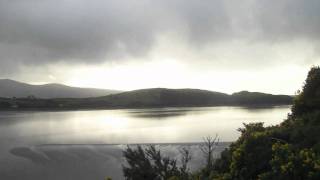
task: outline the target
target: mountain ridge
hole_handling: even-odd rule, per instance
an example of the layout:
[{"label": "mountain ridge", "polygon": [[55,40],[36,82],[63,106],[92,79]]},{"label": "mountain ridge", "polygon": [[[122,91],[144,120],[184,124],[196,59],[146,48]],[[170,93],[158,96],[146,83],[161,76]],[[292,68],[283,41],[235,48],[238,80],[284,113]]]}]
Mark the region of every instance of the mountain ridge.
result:
[{"label": "mountain ridge", "polygon": [[103,100],[113,106],[137,107],[142,106],[198,106],[230,105],[253,105],[276,104],[290,104],[292,100],[292,97],[287,95],[276,95],[258,92],[241,91],[230,95],[225,93],[218,92],[206,90],[196,89],[179,89],[157,88],[153,88],[149,89],[145,89],[129,91],[97,98]]},{"label": "mountain ridge", "polygon": [[70,86],[56,83],[51,83],[39,85],[34,85],[30,84],[9,79],[0,79],[0,97],[10,98],[13,97],[18,97],[20,98],[24,97],[33,96],[39,98],[79,98],[94,97],[107,95],[121,92],[121,91],[106,89],[89,88],[75,87]]},{"label": "mountain ridge", "polygon": [[[100,96],[96,94],[89,96],[87,92],[87,97],[81,98],[74,96],[79,90],[80,89],[84,91],[93,89],[81,88],[75,88],[57,84],[51,84],[47,85],[40,85],[41,89],[49,91],[54,98],[40,98],[45,95],[34,91],[31,93],[30,89],[23,93],[26,94],[20,98],[5,97],[0,99],[0,108],[29,109],[27,108],[36,109],[103,109],[126,108],[138,108],[161,107],[186,107],[215,106],[259,106],[282,105],[287,105],[292,104],[293,97],[286,95],[278,95],[256,92],[242,91],[230,94],[206,90],[186,88],[182,89],[155,88],[143,89],[107,94],[103,90]],[[62,97],[58,92],[65,92],[65,88],[72,96],[66,96]],[[0,82],[0,97],[3,90]],[[22,84],[21,86],[31,87],[28,84]],[[15,86],[16,82],[8,80],[11,83]],[[32,86],[33,87],[40,87],[38,85]]]}]

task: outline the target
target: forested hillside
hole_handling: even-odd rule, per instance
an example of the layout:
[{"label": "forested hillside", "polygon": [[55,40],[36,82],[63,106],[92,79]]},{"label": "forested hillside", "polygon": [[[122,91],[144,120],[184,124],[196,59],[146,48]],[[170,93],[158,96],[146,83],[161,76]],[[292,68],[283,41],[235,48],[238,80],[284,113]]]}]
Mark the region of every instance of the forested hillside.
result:
[{"label": "forested hillside", "polygon": [[100,109],[109,108],[137,108],[160,107],[182,107],[191,106],[189,107],[198,106],[261,106],[284,105],[292,104],[293,97],[285,95],[276,95],[254,92],[244,91],[230,95],[223,93],[197,89],[175,89],[155,88],[153,89],[145,89],[137,90],[114,94],[106,96],[89,98],[65,98],[43,99],[34,97],[20,98],[4,98],[0,99],[0,108],[10,108],[14,107],[15,109],[28,108],[46,109],[49,108],[61,109],[102,108]]}]

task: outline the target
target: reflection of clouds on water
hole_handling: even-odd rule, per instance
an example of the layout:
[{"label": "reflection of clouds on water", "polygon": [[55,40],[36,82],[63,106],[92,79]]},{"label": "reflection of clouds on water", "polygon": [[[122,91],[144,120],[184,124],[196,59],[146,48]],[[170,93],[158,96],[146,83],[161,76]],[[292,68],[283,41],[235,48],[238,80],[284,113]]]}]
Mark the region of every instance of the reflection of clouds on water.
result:
[{"label": "reflection of clouds on water", "polygon": [[[43,146],[19,147],[11,149],[10,153],[17,157],[28,160],[23,164],[15,164],[13,169],[0,170],[2,177],[8,177],[12,174],[15,174],[15,177],[9,179],[22,179],[26,180],[43,179],[51,180],[56,179],[75,179],[79,180],[96,179],[102,179],[108,175],[114,179],[122,179],[122,170],[121,165],[125,162],[122,156],[122,151],[127,145],[41,145]],[[190,169],[193,170],[198,169],[203,164],[204,160],[198,144],[163,144],[155,146],[160,149],[163,154],[179,160],[181,158],[179,152],[181,148],[186,147],[190,152],[192,157],[193,157],[190,163]],[[229,143],[221,143],[216,152],[217,154],[223,150]]]}]

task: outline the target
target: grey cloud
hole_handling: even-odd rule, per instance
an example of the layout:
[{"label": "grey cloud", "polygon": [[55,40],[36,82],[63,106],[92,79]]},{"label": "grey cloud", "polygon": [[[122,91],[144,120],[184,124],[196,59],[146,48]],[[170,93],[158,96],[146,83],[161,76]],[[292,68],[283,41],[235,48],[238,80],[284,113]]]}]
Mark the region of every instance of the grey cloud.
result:
[{"label": "grey cloud", "polygon": [[53,62],[62,61],[73,62],[71,61],[94,62],[99,62],[108,58],[119,59],[124,56],[142,56],[148,53],[154,42],[157,35],[167,31],[183,31],[186,29],[185,33],[190,35],[192,40],[201,39],[206,39],[205,35],[212,31],[219,28],[214,28],[215,24],[221,23],[225,24],[226,20],[221,20],[218,16],[225,16],[223,10],[222,3],[217,8],[215,1],[205,1],[202,3],[193,0],[188,3],[182,0],[154,2],[146,0],[136,1],[115,0],[109,1],[95,0],[91,1],[79,0],[67,0],[59,1],[47,0],[43,1],[37,0],[24,1],[10,0],[4,0],[0,2],[0,48],[2,65],[23,64],[30,64],[34,65]]},{"label": "grey cloud", "polygon": [[131,8],[142,9],[139,5],[129,7],[129,5],[120,7],[123,4],[112,2],[106,3],[103,1],[98,2],[80,1],[40,1],[34,0],[32,1],[18,1],[2,3],[0,27],[1,27],[0,36],[1,42],[9,45],[12,50],[17,49],[17,53],[21,52],[21,47],[25,47],[26,50],[20,60],[29,62],[28,58],[32,59],[37,62],[40,61],[52,61],[68,59],[72,61],[74,59],[90,59],[95,60],[117,50],[122,50],[134,54],[147,49],[152,41],[152,22],[148,23],[146,18],[139,22],[143,15],[142,11],[137,13],[129,13]]},{"label": "grey cloud", "polygon": [[167,32],[174,32],[180,34],[185,38],[192,48],[199,47],[217,42],[226,41],[241,38],[251,41],[265,42],[272,41],[287,41],[297,38],[308,39],[316,44],[319,40],[320,24],[319,18],[320,1],[314,0],[305,1],[295,0],[267,0],[257,1],[249,0],[241,1],[205,0],[201,1],[195,0],[165,0],[161,1],[141,0],[94,0],[90,1],[82,0],[63,0],[59,1],[49,0],[30,0],[26,1],[12,0],[0,0],[0,73],[10,72],[19,65],[39,65],[50,64],[62,61],[68,63],[97,63],[112,59],[120,59],[133,56],[146,56],[155,44],[157,36],[161,35]]},{"label": "grey cloud", "polygon": [[314,0],[303,1],[297,0],[285,0],[275,1],[275,3],[271,3],[267,0],[263,0],[256,3],[256,8],[255,8],[257,19],[258,26],[265,37],[266,36],[274,40],[278,41],[287,40],[291,40],[297,38],[301,38],[311,40],[309,41],[319,40],[320,24],[319,18],[320,16],[320,1]]}]

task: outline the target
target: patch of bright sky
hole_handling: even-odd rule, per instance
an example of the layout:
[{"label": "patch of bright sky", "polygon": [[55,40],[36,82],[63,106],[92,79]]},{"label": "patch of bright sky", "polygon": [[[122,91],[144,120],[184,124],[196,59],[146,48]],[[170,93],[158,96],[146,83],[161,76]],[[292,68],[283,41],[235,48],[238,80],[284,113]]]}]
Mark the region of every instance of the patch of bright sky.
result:
[{"label": "patch of bright sky", "polygon": [[110,61],[100,64],[78,64],[73,66],[66,64],[55,64],[50,66],[49,74],[40,81],[32,83],[39,84],[46,82],[54,82],[66,84],[71,86],[125,90],[132,90],[136,89],[161,87],[166,88],[191,88],[204,89],[228,93],[231,93],[243,90],[256,91],[277,94],[293,94],[302,86],[308,71],[312,65],[320,61],[315,55],[312,46],[306,41],[300,40],[283,43],[267,43],[263,44],[255,42],[249,42],[238,40],[231,41],[224,43],[207,44],[206,46],[192,48],[188,46],[188,43],[178,38],[167,38],[173,35],[166,37],[160,37],[157,44],[147,56],[117,61]]},{"label": "patch of bright sky", "polygon": [[221,71],[217,70],[213,71],[195,71],[173,59],[169,59],[164,61],[133,63],[129,63],[121,66],[111,67],[107,65],[96,67],[90,67],[86,66],[77,68],[71,71],[67,79],[64,83],[73,86],[103,88],[123,90],[131,90],[145,88],[167,87],[168,88],[192,88],[205,89],[222,92],[231,93],[243,90],[256,91],[280,94],[292,94],[301,87],[308,69],[309,68],[301,68],[300,66],[280,67],[271,69],[244,71],[239,70],[227,71]]}]

